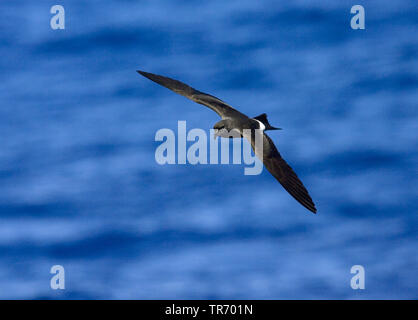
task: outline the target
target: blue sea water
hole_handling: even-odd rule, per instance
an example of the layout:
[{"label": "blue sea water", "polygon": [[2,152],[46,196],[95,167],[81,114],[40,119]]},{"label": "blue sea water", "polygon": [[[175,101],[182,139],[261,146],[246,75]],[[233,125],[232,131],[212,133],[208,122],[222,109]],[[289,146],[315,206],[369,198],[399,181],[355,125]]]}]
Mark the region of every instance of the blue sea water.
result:
[{"label": "blue sea water", "polygon": [[[417,219],[418,123],[418,18],[416,1],[248,1],[97,1],[65,0],[55,1],[0,1],[0,282],[0,299],[410,299],[418,299]],[[187,127],[209,130],[218,119],[217,114],[137,75],[137,69],[171,76],[222,99],[251,116],[266,112],[272,125],[285,129],[270,134],[283,156],[301,177],[317,205],[318,215],[311,214],[288,195],[266,170],[259,176],[244,176],[243,165],[158,165],[155,161],[155,132],[163,127],[176,130],[178,120],[187,120]],[[366,14],[366,30],[352,30],[350,9],[353,4],[363,4]],[[65,30],[50,29],[51,5],[63,4],[66,16]],[[350,286],[352,265],[364,265],[366,290],[353,290]],[[62,265],[65,269],[65,290],[50,289],[51,266]]]}]

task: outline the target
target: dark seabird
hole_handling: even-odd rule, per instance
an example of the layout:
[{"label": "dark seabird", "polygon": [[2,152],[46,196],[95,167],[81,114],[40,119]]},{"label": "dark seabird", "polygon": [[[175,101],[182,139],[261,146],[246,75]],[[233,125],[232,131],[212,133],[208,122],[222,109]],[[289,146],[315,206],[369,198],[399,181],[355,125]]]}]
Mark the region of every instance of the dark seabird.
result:
[{"label": "dark seabird", "polygon": [[[255,153],[267,169],[294,198],[307,209],[314,213],[317,211],[313,202],[307,190],[294,171],[281,156],[270,137],[263,132],[269,130],[277,130],[281,129],[270,126],[265,113],[253,118],[250,118],[216,97],[199,91],[177,80],[162,76],[137,70],[137,72],[147,78],[171,90],[211,109],[217,113],[222,119],[213,126],[217,133],[222,129],[238,131],[243,136],[249,140]],[[255,150],[254,136],[249,137],[244,134],[244,129],[260,129],[251,131],[262,132],[263,150],[262,155]],[[216,134],[221,136],[223,134]]]}]

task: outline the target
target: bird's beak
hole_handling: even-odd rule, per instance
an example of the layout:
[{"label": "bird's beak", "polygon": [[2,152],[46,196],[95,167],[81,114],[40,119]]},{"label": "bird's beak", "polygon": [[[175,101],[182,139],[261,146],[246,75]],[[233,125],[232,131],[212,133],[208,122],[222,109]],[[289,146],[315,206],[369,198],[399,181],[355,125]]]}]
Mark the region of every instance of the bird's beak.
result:
[{"label": "bird's beak", "polygon": [[282,128],[278,128],[270,126],[269,129],[270,130],[282,130]]},{"label": "bird's beak", "polygon": [[217,137],[220,136],[219,132],[221,131],[217,129],[216,128],[213,135],[213,139],[216,140]]}]

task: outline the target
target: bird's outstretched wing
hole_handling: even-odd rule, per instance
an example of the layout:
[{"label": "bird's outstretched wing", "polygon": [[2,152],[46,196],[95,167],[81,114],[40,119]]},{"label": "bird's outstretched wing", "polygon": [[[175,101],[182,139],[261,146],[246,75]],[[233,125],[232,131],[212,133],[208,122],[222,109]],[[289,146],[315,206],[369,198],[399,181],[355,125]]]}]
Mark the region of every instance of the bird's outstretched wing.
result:
[{"label": "bird's outstretched wing", "polygon": [[177,80],[162,76],[138,70],[137,71],[138,73],[147,78],[169,89],[194,101],[200,104],[204,105],[208,107],[214,111],[222,118],[227,118],[243,114],[236,110],[226,103],[219,99],[213,96],[199,91]]},{"label": "bird's outstretched wing", "polygon": [[267,169],[279,182],[286,190],[291,195],[301,204],[311,212],[316,213],[316,208],[306,188],[293,170],[281,156],[270,137],[263,132],[263,143],[262,158],[258,151],[256,153],[254,137],[249,139],[252,147],[256,155],[262,160],[264,165]]}]

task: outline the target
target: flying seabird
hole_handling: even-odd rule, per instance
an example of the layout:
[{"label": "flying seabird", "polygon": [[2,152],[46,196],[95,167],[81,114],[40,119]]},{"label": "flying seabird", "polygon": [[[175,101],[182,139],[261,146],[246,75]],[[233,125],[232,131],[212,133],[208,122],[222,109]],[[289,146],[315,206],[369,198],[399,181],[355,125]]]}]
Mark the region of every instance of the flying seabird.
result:
[{"label": "flying seabird", "polygon": [[[171,90],[211,109],[223,119],[214,125],[214,129],[218,132],[224,129],[230,131],[234,130],[239,132],[243,136],[248,139],[255,153],[267,169],[279,182],[299,203],[312,212],[316,213],[316,208],[307,190],[294,171],[281,156],[270,137],[263,132],[269,130],[277,130],[281,129],[270,126],[265,113],[253,118],[250,118],[216,97],[199,91],[177,80],[162,76],[138,70],[137,72],[143,76]],[[262,154],[256,152],[254,140],[254,136],[249,137],[244,134],[244,129],[260,129],[252,131],[262,132],[263,149]],[[220,133],[216,135],[222,136]]]}]

